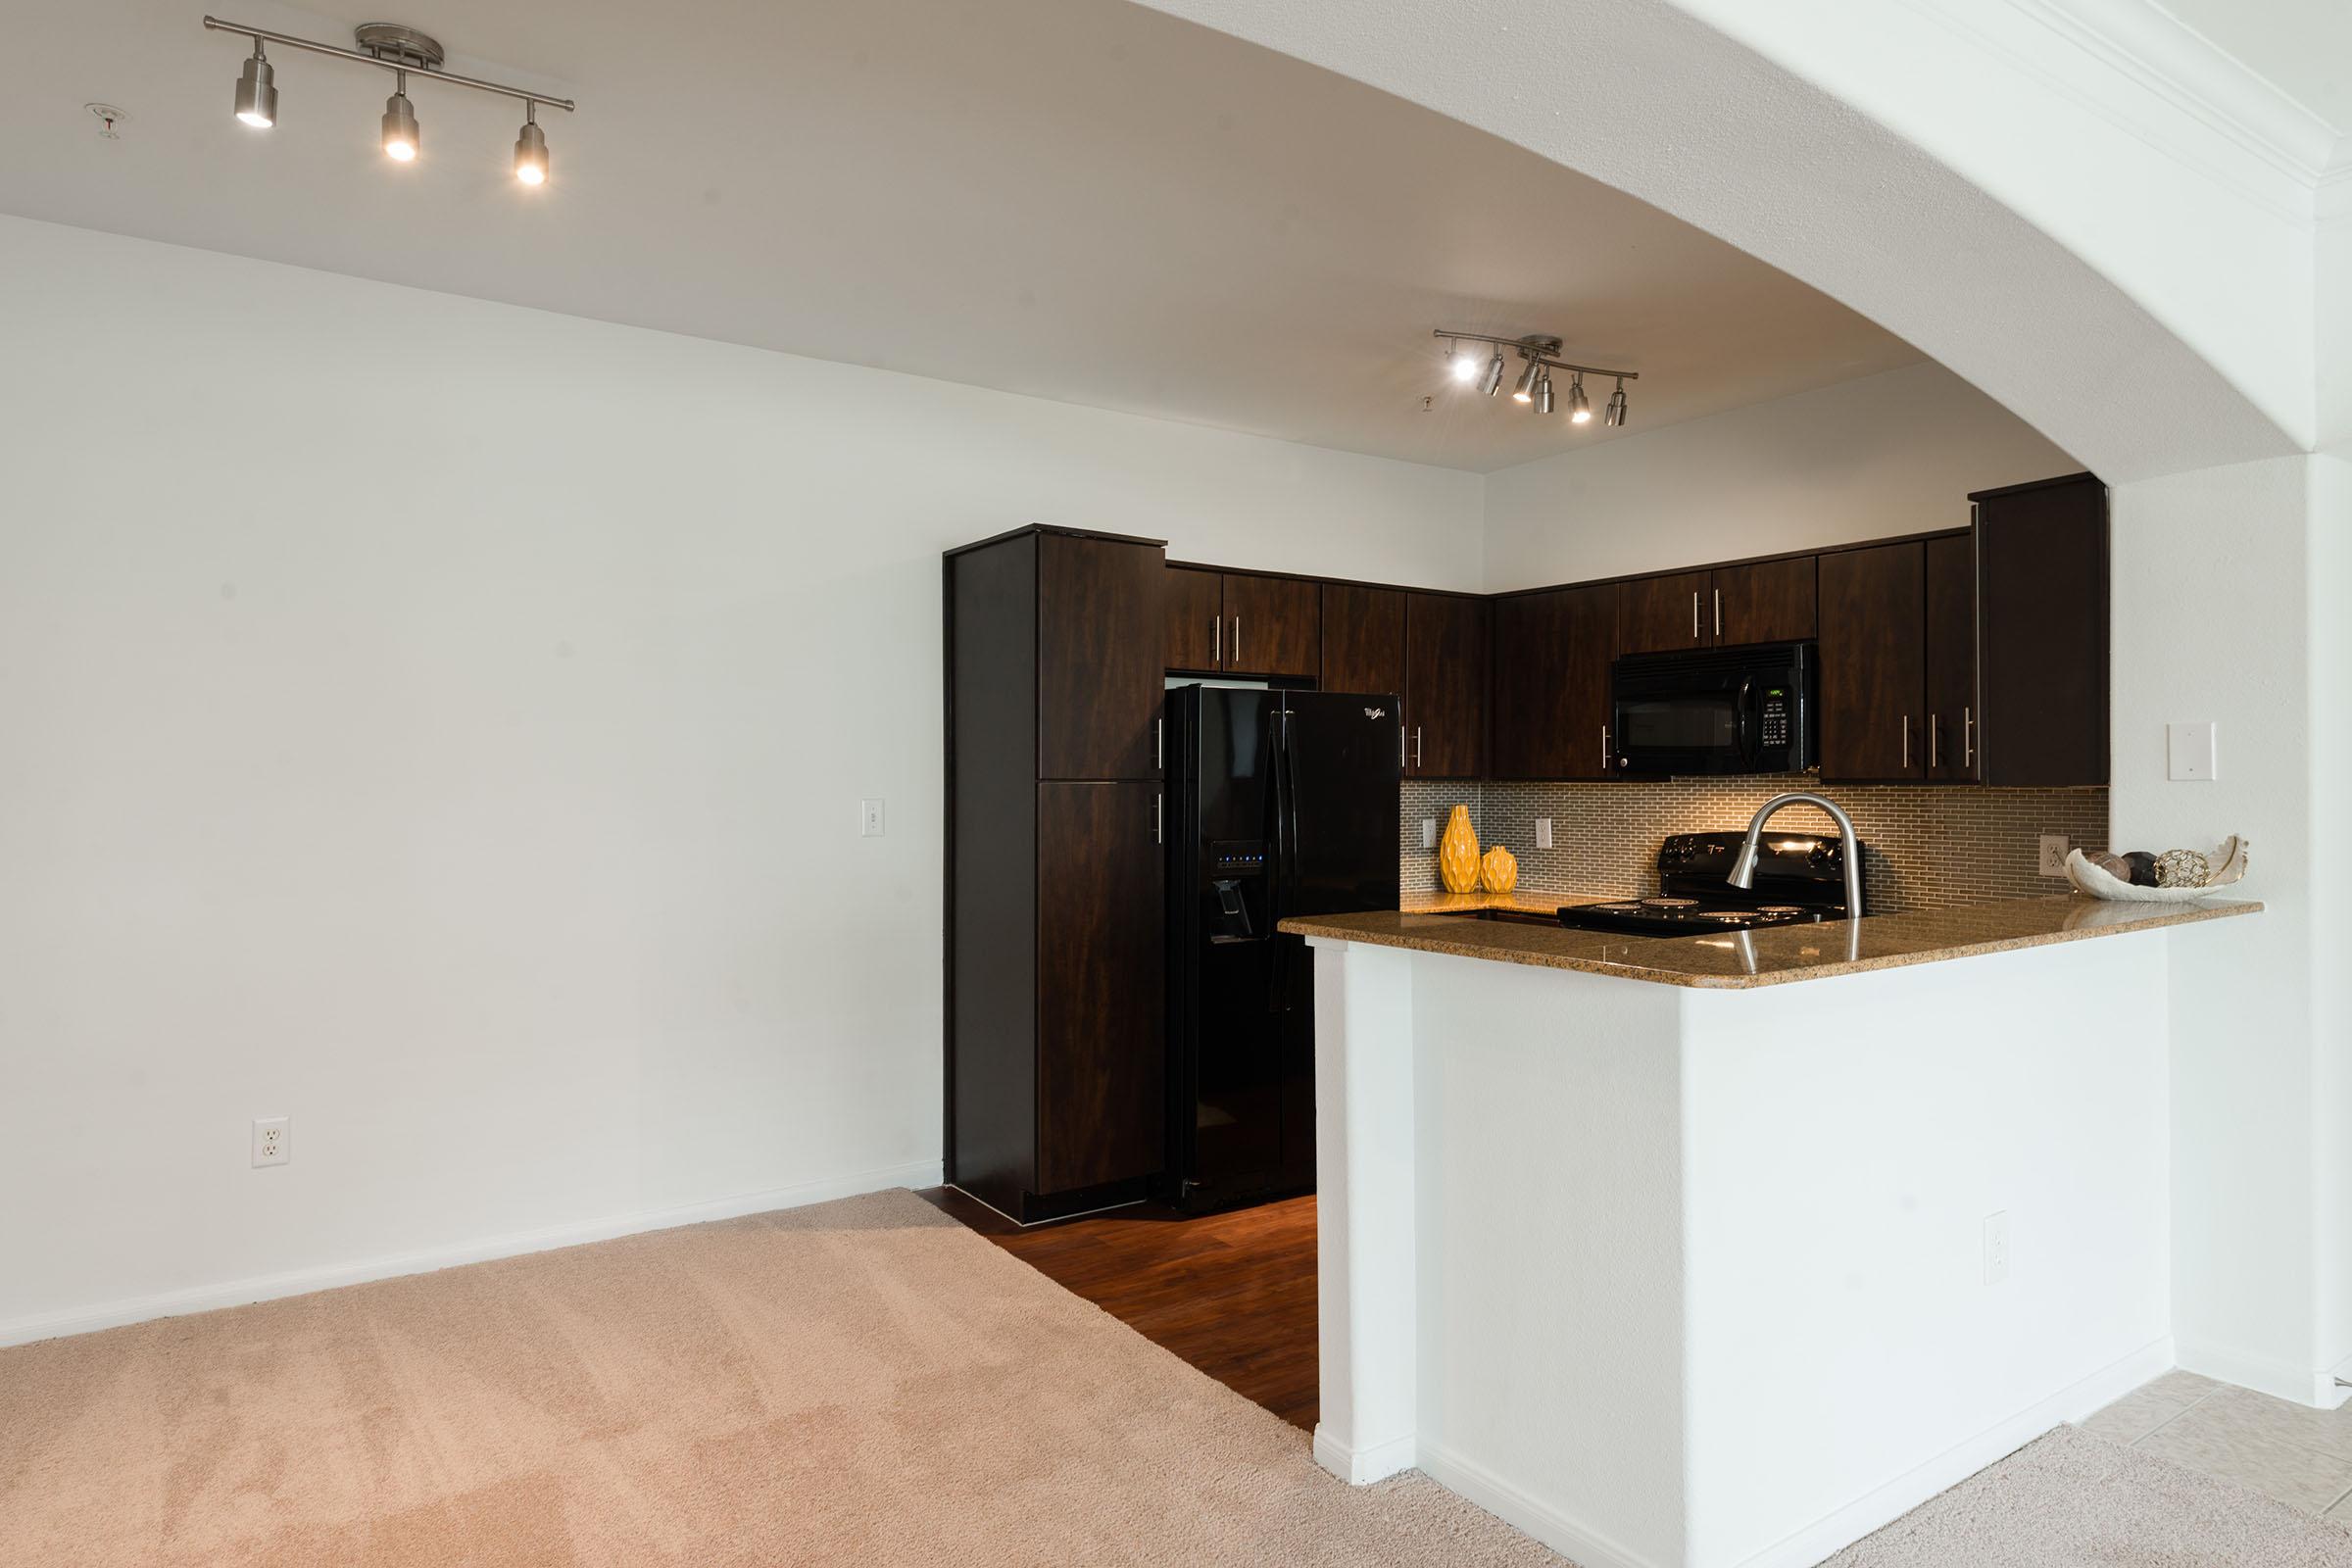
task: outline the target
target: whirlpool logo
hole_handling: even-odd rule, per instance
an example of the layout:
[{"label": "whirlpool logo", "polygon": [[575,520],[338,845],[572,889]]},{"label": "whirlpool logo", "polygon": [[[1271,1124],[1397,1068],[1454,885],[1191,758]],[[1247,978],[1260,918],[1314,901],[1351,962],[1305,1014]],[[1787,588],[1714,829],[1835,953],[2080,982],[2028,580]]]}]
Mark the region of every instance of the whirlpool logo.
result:
[{"label": "whirlpool logo", "polygon": [[1378,719],[1385,716],[1386,710],[1378,707],[1370,707],[1363,710],[1365,716],[1369,719]]}]

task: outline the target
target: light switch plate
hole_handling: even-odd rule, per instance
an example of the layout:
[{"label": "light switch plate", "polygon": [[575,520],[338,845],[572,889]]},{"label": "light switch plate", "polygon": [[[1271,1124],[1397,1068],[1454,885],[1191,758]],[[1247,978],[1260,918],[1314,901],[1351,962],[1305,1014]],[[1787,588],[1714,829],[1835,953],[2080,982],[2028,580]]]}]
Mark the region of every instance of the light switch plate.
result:
[{"label": "light switch plate", "polygon": [[860,836],[882,836],[884,831],[884,802],[879,799],[866,799],[861,801],[860,821]]},{"label": "light switch plate", "polygon": [[1425,850],[1435,849],[1437,845],[1437,820],[1433,818],[1423,818],[1421,825],[1421,847]]},{"label": "light switch plate", "polygon": [[1548,817],[1538,817],[1535,824],[1536,846],[1540,849],[1548,849],[1553,848],[1552,819]]},{"label": "light switch plate", "polygon": [[2216,775],[2216,725],[2210,721],[2171,723],[2168,727],[2168,778],[2178,781],[2212,781]]}]

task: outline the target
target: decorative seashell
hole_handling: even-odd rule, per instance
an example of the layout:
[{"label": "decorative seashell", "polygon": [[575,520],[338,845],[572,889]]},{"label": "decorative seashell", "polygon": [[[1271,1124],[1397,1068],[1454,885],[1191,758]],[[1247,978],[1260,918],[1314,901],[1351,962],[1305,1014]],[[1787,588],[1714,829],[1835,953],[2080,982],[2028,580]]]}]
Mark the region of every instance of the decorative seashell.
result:
[{"label": "decorative seashell", "polygon": [[2209,884],[2210,872],[2209,862],[2204,855],[2193,850],[2176,849],[2162,853],[2155,860],[2155,885],[2159,887],[2203,887]]},{"label": "decorative seashell", "polygon": [[1506,848],[1496,845],[1489,849],[1481,859],[1481,878],[1485,889],[1494,893],[1509,893],[1515,889],[1517,877],[1517,860]]},{"label": "decorative seashell", "polygon": [[1480,874],[1479,845],[1471,824],[1466,805],[1454,805],[1440,845],[1439,866],[1442,883],[1449,893],[1468,893],[1478,890]]}]

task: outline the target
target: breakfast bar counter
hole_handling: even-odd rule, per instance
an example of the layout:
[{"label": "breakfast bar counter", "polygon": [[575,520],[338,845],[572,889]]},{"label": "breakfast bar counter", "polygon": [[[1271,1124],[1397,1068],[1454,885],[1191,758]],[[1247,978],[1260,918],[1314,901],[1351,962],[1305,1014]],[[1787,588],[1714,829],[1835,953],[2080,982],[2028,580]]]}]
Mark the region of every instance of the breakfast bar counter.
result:
[{"label": "breakfast bar counter", "polygon": [[1571,900],[1529,894],[1437,895],[1398,912],[1368,912],[1285,920],[1279,929],[1295,935],[1701,988],[1753,988],[2162,928],[2260,912],[2260,903],[2217,898],[2181,904],[2109,903],[2078,896],[2002,901],[1828,922],[1689,937],[1638,937],[1473,917],[1475,911],[1495,908],[1545,914]]},{"label": "breakfast bar counter", "polygon": [[1517,920],[1403,910],[1285,920],[1314,955],[1321,1406],[1316,1458],[1355,1483],[1414,1467],[1591,1568],[1805,1568],[2065,1420],[2079,1418],[2172,1365],[2169,1218],[2171,946],[2235,938],[2213,925],[2261,908],[2237,900],[2165,906],[2041,899],[1668,938],[1608,935],[1527,920],[1556,904],[1524,893],[1502,897]]}]

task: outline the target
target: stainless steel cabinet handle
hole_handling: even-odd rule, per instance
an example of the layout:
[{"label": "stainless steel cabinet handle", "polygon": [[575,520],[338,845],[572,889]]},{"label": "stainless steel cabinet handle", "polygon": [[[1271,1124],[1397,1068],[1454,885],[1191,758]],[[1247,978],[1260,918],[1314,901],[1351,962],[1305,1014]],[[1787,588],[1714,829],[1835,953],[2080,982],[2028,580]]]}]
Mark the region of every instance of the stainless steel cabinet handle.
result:
[{"label": "stainless steel cabinet handle", "polygon": [[1695,643],[1701,637],[1700,610],[1700,593],[1694,590],[1691,596],[1692,608],[1692,636]]},{"label": "stainless steel cabinet handle", "polygon": [[1713,627],[1716,638],[1720,640],[1723,631],[1722,597],[1720,588],[1713,591]]},{"label": "stainless steel cabinet handle", "polygon": [[1164,794],[1155,794],[1154,803],[1153,825],[1154,843],[1164,843]]},{"label": "stainless steel cabinet handle", "polygon": [[1214,619],[1214,662],[1221,666],[1223,662],[1222,631],[1222,618],[1221,614]]},{"label": "stainless steel cabinet handle", "polygon": [[1237,614],[1234,618],[1235,627],[1234,650],[1234,665],[1238,668],[1243,662],[1242,645],[1242,618]]},{"label": "stainless steel cabinet handle", "polygon": [[1963,767],[1974,766],[1973,721],[1973,708],[1964,707],[1964,749]]},{"label": "stainless steel cabinet handle", "polygon": [[1399,746],[1399,761],[1400,771],[1408,765],[1407,759],[1406,736],[1405,728],[1400,723],[1398,732]]},{"label": "stainless steel cabinet handle", "polygon": [[1931,770],[1939,765],[1939,715],[1932,712],[1930,716],[1929,735],[1930,742],[1928,765]]},{"label": "stainless steel cabinet handle", "polygon": [[1154,735],[1155,767],[1164,770],[1164,719],[1155,720]]},{"label": "stainless steel cabinet handle", "polygon": [[1601,770],[1605,772],[1611,769],[1612,762],[1609,726],[1604,724],[1600,729],[1601,745]]},{"label": "stainless steel cabinet handle", "polygon": [[1910,765],[1909,758],[1910,726],[1908,715],[1904,714],[1902,720],[1901,745],[1901,768],[1907,771]]},{"label": "stainless steel cabinet handle", "polygon": [[1422,729],[1419,725],[1413,728],[1413,765],[1417,768],[1422,765]]}]

